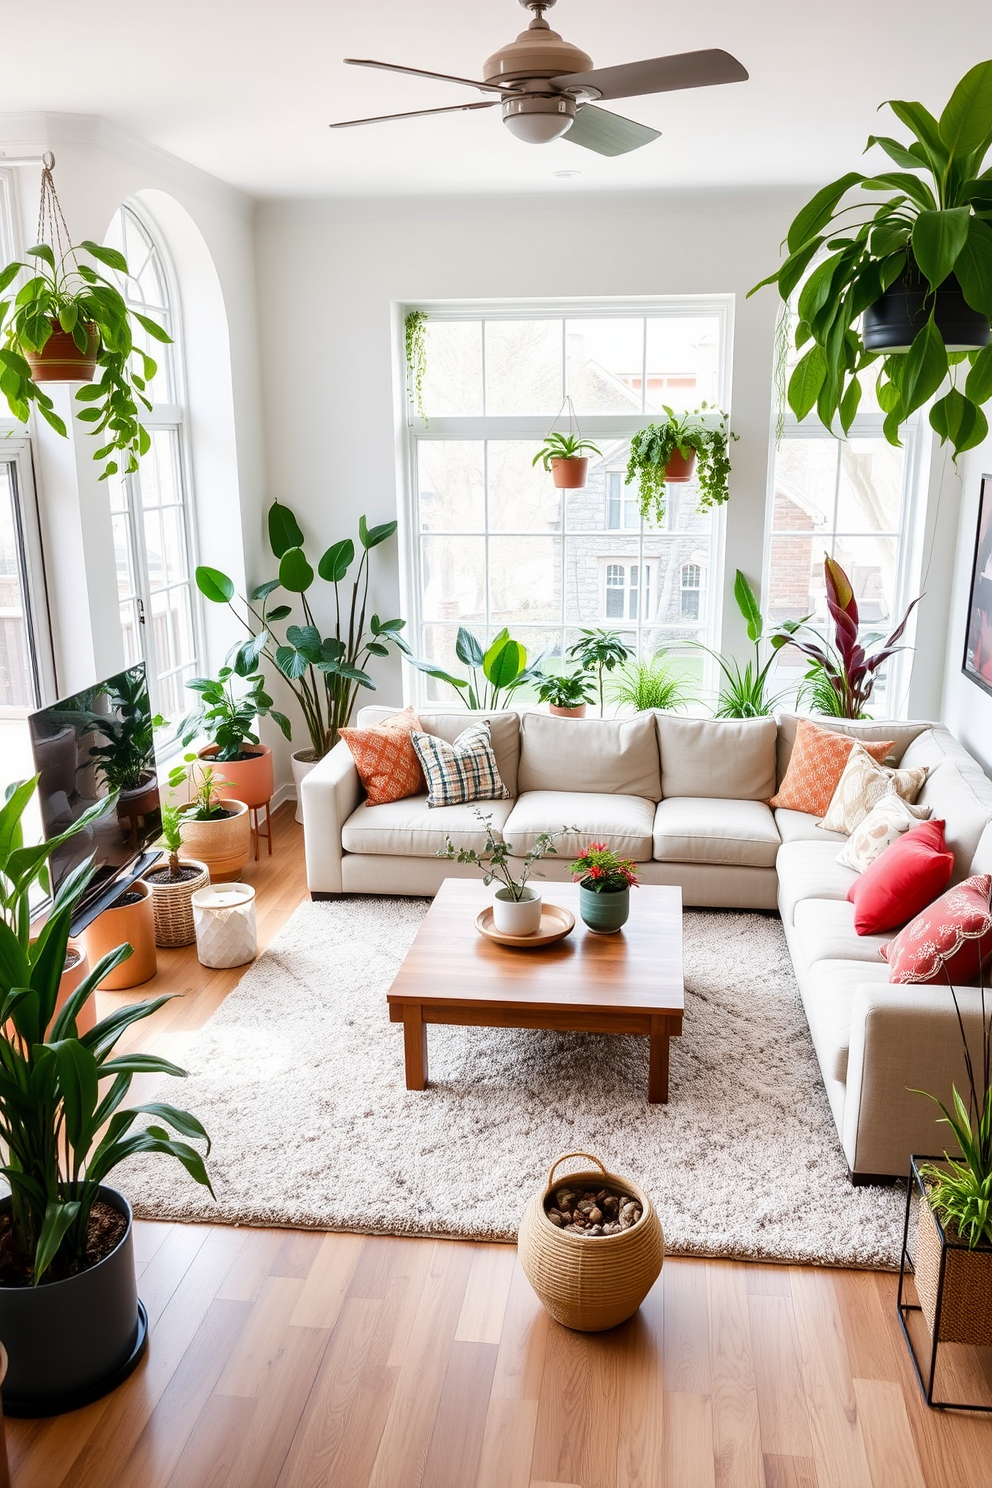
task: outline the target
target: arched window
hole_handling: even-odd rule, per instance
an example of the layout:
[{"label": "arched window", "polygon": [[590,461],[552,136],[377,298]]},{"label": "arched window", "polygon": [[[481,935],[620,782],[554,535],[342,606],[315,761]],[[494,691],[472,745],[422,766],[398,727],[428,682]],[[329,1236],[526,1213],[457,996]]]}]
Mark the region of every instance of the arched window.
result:
[{"label": "arched window", "polygon": [[700,617],[702,578],[701,564],[687,563],[681,567],[681,597],[680,612],[682,620],[698,621]]},{"label": "arched window", "polygon": [[173,338],[172,346],[158,343],[139,331],[140,343],[157,364],[158,372],[146,391],[153,408],[141,416],[152,444],[136,473],[110,480],[119,603],[126,665],[145,660],[153,708],[176,725],[189,707],[184,683],[198,672],[199,618],[192,578],[194,564],[191,492],[185,442],[180,317],[168,263],[149,226],[130,205],[120,207],[105,241],[125,254],[130,273],[120,284],[127,303],[157,321]]}]

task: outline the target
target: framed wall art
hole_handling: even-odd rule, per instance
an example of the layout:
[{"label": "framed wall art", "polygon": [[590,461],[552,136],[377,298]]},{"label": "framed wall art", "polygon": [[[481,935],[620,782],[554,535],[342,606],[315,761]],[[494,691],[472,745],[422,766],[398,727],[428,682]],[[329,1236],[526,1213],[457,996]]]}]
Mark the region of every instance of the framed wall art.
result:
[{"label": "framed wall art", "polygon": [[992,694],[992,474],[982,476],[974,559],[970,591],[963,666],[964,673],[987,692]]}]

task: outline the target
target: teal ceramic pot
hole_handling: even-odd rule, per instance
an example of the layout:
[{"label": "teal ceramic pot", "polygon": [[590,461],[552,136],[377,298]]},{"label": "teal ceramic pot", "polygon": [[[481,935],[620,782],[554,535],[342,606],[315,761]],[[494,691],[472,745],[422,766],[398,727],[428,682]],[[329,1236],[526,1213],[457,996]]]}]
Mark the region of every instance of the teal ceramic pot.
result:
[{"label": "teal ceramic pot", "polygon": [[597,892],[580,884],[580,913],[583,921],[589,929],[599,933],[613,933],[621,929],[628,919],[630,893],[629,888],[612,892]]}]

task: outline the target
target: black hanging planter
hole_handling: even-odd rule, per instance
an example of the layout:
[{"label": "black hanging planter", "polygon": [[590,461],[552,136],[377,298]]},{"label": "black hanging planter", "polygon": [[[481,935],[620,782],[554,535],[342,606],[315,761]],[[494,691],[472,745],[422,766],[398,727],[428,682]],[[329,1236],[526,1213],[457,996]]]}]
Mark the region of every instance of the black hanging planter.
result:
[{"label": "black hanging planter", "polygon": [[[3,1390],[3,1409],[9,1416],[44,1417],[75,1409],[98,1399],[126,1378],[140,1361],[147,1343],[147,1315],[137,1296],[132,1237],[132,1214],[126,1199],[116,1191],[102,1185],[98,1198],[126,1216],[127,1228],[116,1248],[93,1267],[65,1279],[34,1287],[0,1287],[0,1334],[8,1354],[9,1366]],[[0,1215],[9,1212],[10,1197],[0,1200]]]},{"label": "black hanging planter", "polygon": [[948,352],[981,349],[990,342],[990,323],[988,318],[975,310],[966,302],[956,277],[952,273],[934,293],[915,265],[911,264],[880,298],[864,311],[862,338],[866,351],[886,353],[907,352],[920,329],[926,324],[936,298],[934,318]]}]

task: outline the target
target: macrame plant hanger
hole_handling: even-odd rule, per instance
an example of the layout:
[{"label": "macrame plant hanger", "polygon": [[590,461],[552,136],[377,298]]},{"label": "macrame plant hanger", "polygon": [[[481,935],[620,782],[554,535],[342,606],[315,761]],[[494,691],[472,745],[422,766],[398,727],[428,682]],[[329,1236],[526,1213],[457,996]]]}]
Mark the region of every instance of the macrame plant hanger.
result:
[{"label": "macrame plant hanger", "polygon": [[[53,322],[52,334],[34,357],[27,356],[36,382],[91,382],[95,372],[98,346],[97,335],[91,327],[88,331],[77,323],[69,330],[64,330]],[[51,248],[55,263],[55,276],[60,286],[65,280],[65,268],[78,270],[78,264],[53,177],[55,158],[50,150],[43,155],[36,243]]]},{"label": "macrame plant hanger", "polygon": [[55,156],[50,150],[42,156],[42,168],[36,243],[50,245],[59,266],[71,253],[71,241],[54,182]]}]

